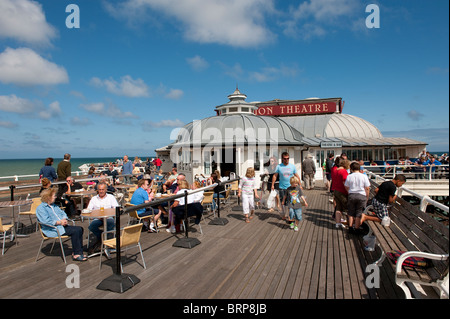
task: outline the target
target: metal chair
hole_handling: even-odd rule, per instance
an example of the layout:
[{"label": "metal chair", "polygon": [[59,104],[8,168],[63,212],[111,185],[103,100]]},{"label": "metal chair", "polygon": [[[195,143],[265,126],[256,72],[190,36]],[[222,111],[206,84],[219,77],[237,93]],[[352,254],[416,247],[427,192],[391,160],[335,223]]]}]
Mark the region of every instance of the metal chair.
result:
[{"label": "metal chair", "polygon": [[[146,266],[145,262],[140,243],[140,237],[142,228],[142,224],[140,222],[139,224],[128,226],[122,229],[122,233],[120,239],[120,249],[129,249],[131,245],[132,247],[137,246],[139,249],[143,263],[143,266],[146,270]],[[116,244],[116,238],[111,238],[113,239],[104,240],[101,247],[100,258],[100,262],[99,269],[101,269],[102,261],[102,256],[105,249],[105,246],[112,249],[117,249]],[[122,261],[120,264],[123,272]]]},{"label": "metal chair", "polygon": [[[7,234],[6,233],[12,229],[14,225],[13,224],[3,225],[2,220],[2,218],[0,218],[0,233],[3,233],[3,242],[2,255],[4,255],[5,244],[5,240],[7,236]],[[10,239],[11,241],[11,236]]]},{"label": "metal chair", "polygon": [[[41,200],[38,196],[38,198],[33,198],[32,201],[31,206],[29,211],[21,212],[18,213],[18,220],[17,225],[21,224],[20,223],[20,217],[23,216],[28,216],[30,220],[31,225],[32,223],[32,217],[35,217],[37,220],[36,215],[36,211],[37,207],[41,204]],[[36,232],[38,229],[38,223],[36,220]]]},{"label": "metal chair", "polygon": [[[70,239],[70,236],[64,235],[60,235],[60,234],[56,226],[42,223],[38,221],[38,225],[42,238],[41,244],[38,251],[35,262],[37,262],[40,253],[42,248],[43,243],[47,240],[52,239],[54,240],[51,248],[50,253],[52,252],[55,244],[56,240],[59,240],[60,245],[63,259],[66,264],[67,264],[65,256],[65,254],[63,246],[63,239]],[[41,225],[44,225],[55,229],[58,235],[57,237],[49,237],[44,234],[42,230]]]}]

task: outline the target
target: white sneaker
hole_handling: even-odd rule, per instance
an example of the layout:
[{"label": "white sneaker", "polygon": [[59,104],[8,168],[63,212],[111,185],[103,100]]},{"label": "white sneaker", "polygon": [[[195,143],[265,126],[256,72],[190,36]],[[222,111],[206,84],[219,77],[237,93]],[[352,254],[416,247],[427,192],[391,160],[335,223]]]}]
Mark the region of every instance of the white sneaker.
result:
[{"label": "white sneaker", "polygon": [[335,228],[337,229],[342,227],[343,225],[340,223],[336,223]]},{"label": "white sneaker", "polygon": [[175,226],[173,225],[168,228],[166,228],[166,231],[170,233],[175,233],[176,229],[175,231]]},{"label": "white sneaker", "polygon": [[295,232],[299,231],[299,230],[298,226],[295,226],[294,229]]}]

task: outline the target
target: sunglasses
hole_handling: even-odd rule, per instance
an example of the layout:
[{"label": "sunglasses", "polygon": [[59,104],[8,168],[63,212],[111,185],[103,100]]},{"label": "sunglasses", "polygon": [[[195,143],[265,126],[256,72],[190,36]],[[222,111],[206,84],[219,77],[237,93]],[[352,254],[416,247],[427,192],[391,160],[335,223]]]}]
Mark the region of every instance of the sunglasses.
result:
[{"label": "sunglasses", "polygon": [[289,160],[289,157],[284,157],[283,160]]}]

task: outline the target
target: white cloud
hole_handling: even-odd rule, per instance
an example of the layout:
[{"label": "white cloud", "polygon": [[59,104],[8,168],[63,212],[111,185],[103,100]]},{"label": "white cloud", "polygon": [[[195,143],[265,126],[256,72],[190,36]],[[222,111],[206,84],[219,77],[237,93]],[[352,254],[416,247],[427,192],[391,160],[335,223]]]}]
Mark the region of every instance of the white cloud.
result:
[{"label": "white cloud", "polygon": [[35,1],[27,0],[0,0],[0,38],[10,38],[30,44],[49,45],[52,39],[57,36],[57,32],[55,28],[46,21],[45,15],[42,9],[42,5]]},{"label": "white cloud", "polygon": [[258,82],[268,82],[273,81],[280,78],[287,77],[294,77],[300,72],[297,66],[288,66],[282,65],[279,67],[265,67],[260,71],[250,72],[249,77],[251,80],[255,80]]},{"label": "white cloud", "polygon": [[0,54],[0,82],[7,84],[14,84],[22,86],[43,85],[52,85],[64,83],[68,83],[69,79],[68,74],[64,68],[43,58],[30,48],[19,48],[17,49],[7,48],[4,52]]},{"label": "white cloud", "polygon": [[84,118],[74,117],[71,120],[71,125],[80,126],[87,126],[91,124],[91,122],[88,118]]},{"label": "white cloud", "polygon": [[364,13],[361,8],[362,4],[359,0],[308,0],[300,3],[297,7],[291,8],[286,15],[286,19],[280,23],[284,28],[284,34],[294,38],[300,38],[307,40],[316,37],[321,37],[329,33],[329,30],[333,30],[344,27],[351,29],[355,28],[355,21],[359,21],[360,17],[355,13],[360,12]]},{"label": "white cloud", "polygon": [[233,66],[229,66],[223,63],[219,62],[219,64],[223,69],[225,74],[237,80],[241,80],[261,82],[267,82],[274,81],[278,79],[287,77],[294,78],[301,71],[297,65],[286,65],[282,64],[278,67],[274,66],[269,66],[263,67],[259,70],[255,71],[248,71],[243,69],[239,63],[234,64]]},{"label": "white cloud", "polygon": [[80,106],[87,111],[93,113],[101,115],[106,117],[123,119],[124,118],[137,118],[137,116],[133,114],[134,113],[128,111],[124,112],[118,107],[112,103],[111,103],[107,106],[102,102],[96,102],[98,103],[93,103],[81,104]]},{"label": "white cloud", "polygon": [[48,109],[46,109],[39,111],[39,117],[42,119],[48,119],[60,116],[62,113],[59,102],[58,101],[54,101],[56,102],[52,102],[49,106]]},{"label": "white cloud", "polygon": [[165,97],[171,99],[180,99],[184,94],[184,92],[182,90],[178,89],[170,89],[169,93],[166,94]]},{"label": "white cloud", "polygon": [[114,6],[110,4],[104,4],[113,17],[122,17],[129,20],[133,19],[136,15],[140,16],[148,9],[155,11],[147,14],[152,20],[158,15],[171,18],[187,40],[200,43],[215,43],[239,47],[253,47],[263,45],[273,41],[276,36],[266,27],[264,19],[266,15],[274,12],[273,0],[210,0],[206,1],[200,0],[128,0]]},{"label": "white cloud", "polygon": [[19,126],[15,123],[8,121],[0,121],[0,127],[11,129],[13,129]]},{"label": "white cloud", "polygon": [[198,55],[195,56],[191,58],[186,58],[187,63],[189,64],[194,71],[202,71],[208,68],[209,66],[209,64],[205,59]]},{"label": "white cloud", "polygon": [[92,85],[105,88],[107,91],[116,95],[131,97],[149,97],[149,91],[148,87],[141,78],[134,80],[131,76],[127,75],[122,77],[120,82],[119,82],[111,78],[103,80],[96,77],[93,77],[90,82]]},{"label": "white cloud", "polygon": [[161,120],[160,122],[146,121],[143,124],[143,130],[146,131],[152,131],[156,128],[167,128],[165,127],[172,128],[177,128],[182,127],[185,125],[181,120],[177,119],[173,120]]},{"label": "white cloud", "polygon": [[33,101],[26,99],[18,97],[13,94],[8,96],[0,96],[0,111],[15,113],[29,117],[37,117],[41,119],[48,119],[60,116],[62,112],[60,105],[58,101],[53,102],[46,108],[41,101]]},{"label": "white cloud", "polygon": [[17,95],[11,94],[13,95],[5,96],[0,96],[0,110],[3,111],[12,113],[25,114],[33,112],[35,107],[33,102],[27,99],[25,99],[15,96]]}]

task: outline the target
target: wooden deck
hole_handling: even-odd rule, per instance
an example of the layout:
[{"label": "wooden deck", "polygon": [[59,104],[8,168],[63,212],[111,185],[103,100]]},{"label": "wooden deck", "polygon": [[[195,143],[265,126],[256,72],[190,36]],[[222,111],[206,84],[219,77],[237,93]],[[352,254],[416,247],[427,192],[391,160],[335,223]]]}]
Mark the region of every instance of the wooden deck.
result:
[{"label": "wooden deck", "polygon": [[[393,283],[393,274],[388,272],[392,267],[381,267],[381,288],[367,289],[365,282],[365,267],[380,255],[378,250],[370,254],[363,249],[361,236],[350,234],[345,230],[335,228],[331,215],[332,205],[324,188],[320,185],[314,190],[305,190],[309,205],[304,211],[299,232],[293,232],[277,213],[270,213],[265,209],[257,209],[256,215],[249,224],[245,223],[241,212],[231,210],[237,205],[235,196],[222,208],[221,217],[227,218],[229,223],[223,226],[207,224],[214,216],[206,216],[206,223],[202,222],[203,235],[197,231],[189,233],[189,237],[199,238],[201,244],[191,249],[172,247],[173,243],[184,234],[171,235],[163,229],[158,233],[142,233],[141,241],[147,269],[143,269],[137,248],[128,252],[130,259],[124,265],[124,272],[135,275],[140,279],[140,283],[121,294],[97,289],[98,284],[113,273],[115,259],[107,261],[99,271],[99,257],[94,257],[83,263],[75,262],[80,271],[80,288],[66,288],[66,279],[71,273],[67,272],[58,247],[49,255],[50,241],[45,243],[38,263],[34,262],[41,239],[38,233],[31,230],[29,238],[19,238],[19,245],[12,244],[7,240],[5,256],[0,256],[0,298],[57,298],[110,299],[115,298],[184,299],[187,295],[191,299],[381,299],[404,298],[403,293]],[[71,257],[70,240],[65,243],[66,254]],[[84,226],[86,236],[88,223],[84,221],[76,224]],[[127,220],[127,216],[121,216],[122,226]],[[22,219],[27,226],[30,220]],[[68,265],[75,263],[68,258]]]}]

